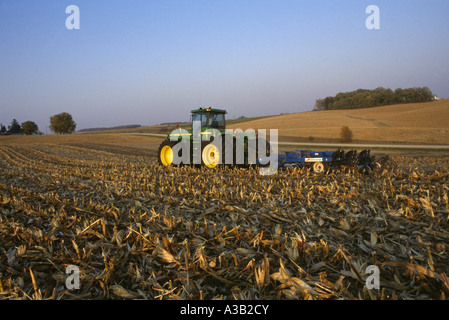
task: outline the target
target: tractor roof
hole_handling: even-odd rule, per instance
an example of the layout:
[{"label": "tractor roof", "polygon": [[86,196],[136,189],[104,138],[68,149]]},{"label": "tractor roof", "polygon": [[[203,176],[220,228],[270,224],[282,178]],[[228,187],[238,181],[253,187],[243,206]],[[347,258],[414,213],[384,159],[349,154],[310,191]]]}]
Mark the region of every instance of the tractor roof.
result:
[{"label": "tractor roof", "polygon": [[198,109],[192,110],[191,109],[191,113],[195,113],[208,112],[218,113],[225,114],[227,113],[226,110],[210,108],[205,108],[203,107]]}]

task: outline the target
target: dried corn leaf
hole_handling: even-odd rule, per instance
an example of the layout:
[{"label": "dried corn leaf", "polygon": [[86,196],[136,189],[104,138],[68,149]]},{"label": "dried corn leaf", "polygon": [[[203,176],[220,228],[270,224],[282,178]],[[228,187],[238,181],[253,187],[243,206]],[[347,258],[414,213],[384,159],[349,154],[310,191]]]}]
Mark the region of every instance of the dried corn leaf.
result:
[{"label": "dried corn leaf", "polygon": [[121,285],[116,284],[111,286],[110,287],[110,288],[113,294],[123,299],[136,299],[141,297],[140,294],[124,289]]}]

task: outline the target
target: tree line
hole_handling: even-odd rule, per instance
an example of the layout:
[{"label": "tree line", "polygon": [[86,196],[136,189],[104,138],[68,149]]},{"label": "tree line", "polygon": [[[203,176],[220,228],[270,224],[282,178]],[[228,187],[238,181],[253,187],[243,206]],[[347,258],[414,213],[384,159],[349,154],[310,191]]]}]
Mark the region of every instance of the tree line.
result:
[{"label": "tree line", "polygon": [[323,99],[317,99],[315,105],[315,110],[334,110],[349,109],[366,108],[396,104],[415,103],[433,101],[436,97],[428,87],[423,87],[407,88],[405,89],[399,88],[395,90],[379,87],[373,90],[365,89],[360,89],[349,92],[339,93],[335,96],[330,96]]},{"label": "tree line", "polygon": [[[62,134],[69,134],[74,132],[76,127],[76,123],[75,122],[70,114],[66,112],[61,113],[57,114],[50,117],[50,130],[55,133]],[[35,122],[31,121],[26,121],[21,124],[14,118],[11,123],[8,127],[8,129],[0,122],[0,134],[25,134],[29,135],[34,134],[42,134],[39,130],[38,126]]]},{"label": "tree line", "polygon": [[36,123],[32,121],[26,121],[21,124],[15,119],[13,119],[11,123],[7,129],[1,122],[0,125],[0,133],[3,134],[23,134],[21,133],[27,134],[31,134],[40,133],[38,127]]}]

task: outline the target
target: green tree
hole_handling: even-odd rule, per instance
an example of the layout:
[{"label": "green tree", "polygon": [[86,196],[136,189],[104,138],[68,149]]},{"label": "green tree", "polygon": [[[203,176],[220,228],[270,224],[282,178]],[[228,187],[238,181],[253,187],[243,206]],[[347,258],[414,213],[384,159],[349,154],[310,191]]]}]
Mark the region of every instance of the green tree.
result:
[{"label": "green tree", "polygon": [[326,109],[333,109],[334,97],[329,96],[324,99],[324,104],[325,102]]},{"label": "green tree", "polygon": [[415,102],[416,98],[416,90],[413,88],[408,88],[403,90],[405,98],[405,103],[411,103]]},{"label": "green tree", "polygon": [[50,117],[50,131],[51,129],[54,133],[63,134],[70,134],[74,132],[76,127],[76,124],[70,114],[66,112],[62,112],[62,113],[57,114]]},{"label": "green tree", "polygon": [[325,110],[327,109],[327,105],[326,104],[325,99],[317,99],[315,103],[315,108],[313,109],[317,111],[321,110]]},{"label": "green tree", "polygon": [[405,103],[406,99],[405,96],[404,89],[400,88],[397,88],[394,93],[395,95],[395,103]]},{"label": "green tree", "polygon": [[384,93],[384,105],[390,105],[395,103],[395,97],[394,92],[390,89],[386,89]]},{"label": "green tree", "polygon": [[25,134],[30,135],[38,132],[38,127],[36,123],[32,121],[27,121],[22,123],[22,130]]},{"label": "green tree", "polygon": [[6,131],[6,127],[2,124],[0,124],[0,133],[5,133]]},{"label": "green tree", "polygon": [[418,97],[416,102],[423,102],[432,101],[433,99],[433,94],[431,90],[427,87],[423,87],[421,88],[417,88],[417,95]]},{"label": "green tree", "polygon": [[13,119],[10,126],[8,128],[11,133],[21,133],[21,127],[19,123],[16,119]]}]

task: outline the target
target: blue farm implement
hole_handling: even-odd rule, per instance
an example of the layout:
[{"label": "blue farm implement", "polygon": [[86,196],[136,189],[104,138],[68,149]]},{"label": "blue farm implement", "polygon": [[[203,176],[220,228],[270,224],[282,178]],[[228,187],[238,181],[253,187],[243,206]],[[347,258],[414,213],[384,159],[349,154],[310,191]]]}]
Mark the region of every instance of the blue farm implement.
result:
[{"label": "blue farm implement", "polygon": [[387,168],[396,169],[396,163],[387,156],[383,157],[376,161],[375,157],[370,155],[370,150],[366,149],[357,154],[357,150],[351,150],[347,152],[340,149],[335,151],[322,151],[300,150],[281,152],[278,156],[278,167],[280,168],[292,170],[295,168],[309,168],[318,173],[324,172],[341,167],[350,167],[355,168],[360,172],[365,173],[369,173],[378,168]]}]

